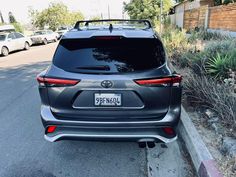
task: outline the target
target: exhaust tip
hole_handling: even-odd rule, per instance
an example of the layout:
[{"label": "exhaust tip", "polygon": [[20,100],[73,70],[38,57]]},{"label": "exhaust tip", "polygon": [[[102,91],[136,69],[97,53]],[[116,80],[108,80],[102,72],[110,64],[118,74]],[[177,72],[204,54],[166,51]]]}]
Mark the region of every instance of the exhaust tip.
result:
[{"label": "exhaust tip", "polygon": [[153,142],[147,142],[148,149],[149,148],[154,148],[155,147],[155,143]]},{"label": "exhaust tip", "polygon": [[146,146],[146,142],[138,142],[139,148],[145,148]]}]

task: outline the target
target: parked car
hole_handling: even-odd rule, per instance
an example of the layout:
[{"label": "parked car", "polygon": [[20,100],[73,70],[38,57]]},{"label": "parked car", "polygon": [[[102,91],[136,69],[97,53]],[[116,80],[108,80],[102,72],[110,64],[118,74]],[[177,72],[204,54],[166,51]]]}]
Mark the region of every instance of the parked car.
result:
[{"label": "parked car", "polygon": [[30,38],[28,37],[26,37],[22,34],[18,32],[12,32],[10,33],[0,33],[0,55],[7,56],[9,53],[10,52],[18,50],[22,50],[23,49],[28,50],[32,44],[32,42]]},{"label": "parked car", "polygon": [[63,27],[59,27],[57,31],[56,31],[59,35],[58,39],[60,39],[62,36],[63,35],[70,30],[70,28],[66,26],[61,26]]},{"label": "parked car", "polygon": [[32,34],[31,39],[34,45],[35,44],[43,44],[45,45],[49,43],[50,42],[56,42],[59,36],[59,34],[54,32],[51,30],[38,30],[40,31],[35,31],[33,35]]},{"label": "parked car", "polygon": [[[41,114],[42,122],[45,128],[45,139],[52,142],[62,140],[75,139],[80,140],[135,141],[139,143],[140,147],[148,146],[153,147],[157,141],[167,143],[176,140],[177,135],[175,130],[180,118],[181,106],[181,76],[172,71],[168,64],[165,49],[159,36],[153,30],[149,21],[145,20],[100,20],[99,22],[109,22],[108,26],[98,27],[94,28],[88,24],[99,21],[83,21],[77,22],[74,29],[68,32],[62,37],[56,50],[50,67],[37,76],[42,104],[41,105]],[[81,27],[81,23],[85,23],[86,28]],[[144,23],[144,28],[140,28],[140,23]],[[115,27],[111,24],[115,21]],[[131,22],[130,27],[126,24]],[[137,21],[137,25],[133,24]]]}]

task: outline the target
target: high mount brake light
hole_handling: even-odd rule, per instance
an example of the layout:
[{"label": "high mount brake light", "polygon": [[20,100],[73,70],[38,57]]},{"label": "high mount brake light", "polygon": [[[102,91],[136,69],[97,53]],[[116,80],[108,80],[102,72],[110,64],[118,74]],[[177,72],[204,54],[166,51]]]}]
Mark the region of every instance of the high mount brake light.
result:
[{"label": "high mount brake light", "polygon": [[178,75],[173,75],[175,76],[161,78],[153,79],[149,79],[135,80],[136,83],[140,85],[147,86],[156,86],[160,85],[165,86],[180,86],[180,84],[182,80],[182,76]]},{"label": "high mount brake light", "polygon": [[79,84],[79,80],[64,79],[58,78],[50,78],[38,76],[37,79],[38,83],[42,86],[72,86],[77,84],[78,82]]},{"label": "high mount brake light", "polygon": [[99,36],[95,37],[95,39],[102,40],[113,40],[122,39],[122,37],[120,36]]}]

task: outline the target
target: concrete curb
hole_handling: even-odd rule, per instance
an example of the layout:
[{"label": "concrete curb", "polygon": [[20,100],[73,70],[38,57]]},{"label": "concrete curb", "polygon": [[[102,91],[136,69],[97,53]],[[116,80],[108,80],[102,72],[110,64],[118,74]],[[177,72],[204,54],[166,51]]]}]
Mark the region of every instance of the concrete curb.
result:
[{"label": "concrete curb", "polygon": [[178,131],[179,136],[182,138],[188,151],[190,155],[195,169],[199,177],[223,177],[223,176],[219,171],[216,165],[215,161],[202,140],[191,120],[183,107],[182,108],[181,115],[181,119],[179,124]]}]

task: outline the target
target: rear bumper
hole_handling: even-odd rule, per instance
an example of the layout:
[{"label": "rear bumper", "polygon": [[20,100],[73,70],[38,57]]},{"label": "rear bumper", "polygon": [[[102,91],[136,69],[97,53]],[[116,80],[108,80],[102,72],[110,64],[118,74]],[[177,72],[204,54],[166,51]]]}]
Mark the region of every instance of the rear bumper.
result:
[{"label": "rear bumper", "polygon": [[168,135],[163,132],[162,127],[171,127],[175,128],[178,124],[180,112],[180,108],[170,109],[170,110],[163,119],[159,120],[147,121],[129,121],[121,122],[87,121],[73,121],[57,119],[52,113],[49,107],[42,105],[41,110],[41,116],[43,124],[45,128],[50,125],[55,125],[58,127],[54,133],[44,134],[45,139],[51,142],[62,140],[81,140],[116,141],[137,141],[135,142],[144,141],[149,141],[169,143],[177,139],[177,135]]},{"label": "rear bumper", "polygon": [[121,134],[117,132],[116,134],[110,134],[112,133],[106,134],[91,134],[91,132],[81,133],[82,132],[70,133],[62,132],[64,133],[57,134],[53,136],[44,135],[44,137],[47,141],[52,142],[58,141],[61,140],[81,140],[100,141],[128,141],[143,142],[147,142],[151,141],[156,142],[160,142],[169,143],[176,140],[177,139],[177,135],[173,136],[175,137],[167,138],[166,137],[156,134],[157,135],[153,134],[156,132],[150,132],[150,134],[144,133],[146,134],[140,134],[143,132],[138,132],[135,134],[129,133],[125,134]]},{"label": "rear bumper", "polygon": [[32,45],[37,44],[42,44],[43,43],[43,39],[33,38],[31,38],[32,44]]}]

